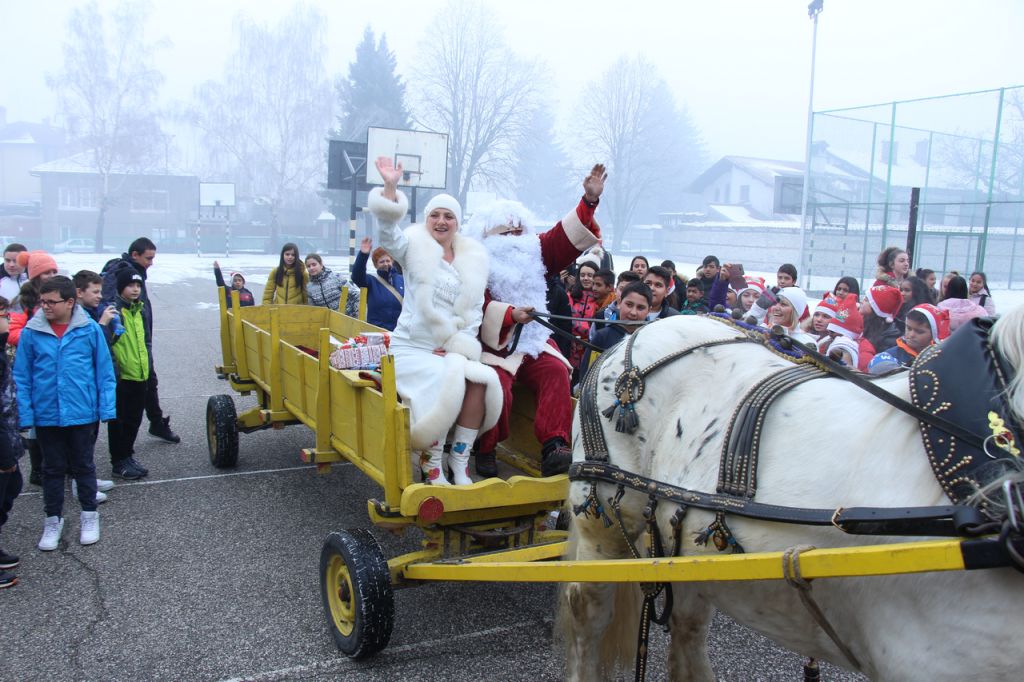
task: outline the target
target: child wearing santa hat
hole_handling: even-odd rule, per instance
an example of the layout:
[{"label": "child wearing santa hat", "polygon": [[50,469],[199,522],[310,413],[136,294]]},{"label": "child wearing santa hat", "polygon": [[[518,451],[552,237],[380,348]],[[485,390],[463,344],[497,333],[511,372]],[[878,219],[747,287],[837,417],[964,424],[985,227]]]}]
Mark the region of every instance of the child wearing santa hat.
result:
[{"label": "child wearing santa hat", "polygon": [[950,328],[949,312],[930,304],[920,304],[907,312],[905,331],[904,335],[897,339],[896,345],[876,355],[871,361],[868,368],[869,373],[880,374],[899,367],[907,367],[913,364],[920,352],[934,343],[938,343],[948,337]]},{"label": "child wearing santa hat", "polygon": [[879,285],[869,288],[860,305],[860,311],[864,321],[863,337],[860,344],[860,355],[858,369],[865,372],[871,360],[879,350],[890,348],[896,343],[900,333],[894,321],[903,303],[903,298],[899,289],[886,285]]},{"label": "child wearing santa hat", "polygon": [[828,293],[822,300],[818,302],[812,315],[809,321],[808,331],[816,340],[820,349],[821,342],[826,342],[832,338],[827,328],[830,321],[835,317],[837,305],[837,300],[833,294]]},{"label": "child wearing santa hat", "polygon": [[[864,325],[862,316],[859,309],[859,303],[856,295],[848,294],[845,298],[832,304],[832,317],[826,324],[825,334],[818,340],[818,349],[822,354],[827,352],[831,355],[831,347],[839,337],[846,339],[854,345],[859,347]],[[859,357],[859,352],[852,357]],[[857,366],[853,363],[852,368]]]}]

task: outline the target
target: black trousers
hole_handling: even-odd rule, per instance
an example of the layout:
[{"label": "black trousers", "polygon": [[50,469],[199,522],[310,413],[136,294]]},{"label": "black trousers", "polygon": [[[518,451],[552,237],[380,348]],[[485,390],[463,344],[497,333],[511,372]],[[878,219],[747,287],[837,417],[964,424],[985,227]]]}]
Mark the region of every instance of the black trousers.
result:
[{"label": "black trousers", "polygon": [[158,388],[158,379],[151,359],[149,378],[147,382],[147,389],[145,397],[145,413],[149,422],[154,423],[158,423],[162,420],[163,414],[159,403]]},{"label": "black trousers", "polygon": [[14,470],[9,472],[0,472],[0,530],[7,521],[15,499],[18,497],[22,490],[23,484],[23,480],[20,467],[16,465]]},{"label": "black trousers", "polygon": [[47,516],[62,516],[66,475],[70,474],[77,482],[78,496],[82,511],[95,511],[97,486],[94,462],[94,449],[96,422],[64,427],[36,426],[37,439],[42,452],[44,509]]},{"label": "black trousers", "polygon": [[135,442],[142,420],[145,407],[148,400],[148,381],[130,381],[118,378],[116,390],[116,408],[117,418],[108,423],[108,441],[111,463],[114,464],[133,455]]}]

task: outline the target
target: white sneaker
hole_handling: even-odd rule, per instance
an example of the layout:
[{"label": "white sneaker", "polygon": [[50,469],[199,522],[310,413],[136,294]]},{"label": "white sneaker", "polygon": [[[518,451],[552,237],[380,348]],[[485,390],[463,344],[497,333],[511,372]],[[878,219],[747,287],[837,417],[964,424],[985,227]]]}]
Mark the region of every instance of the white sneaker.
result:
[{"label": "white sneaker", "polygon": [[45,518],[43,534],[38,544],[38,548],[43,551],[50,551],[55,550],[58,546],[61,538],[64,525],[64,519],[57,516],[51,516]]},{"label": "white sneaker", "polygon": [[100,525],[98,512],[90,512],[82,511],[80,518],[80,545],[90,545],[99,541],[100,537]]},{"label": "white sneaker", "polygon": [[97,485],[98,491],[102,492],[106,492],[112,489],[115,484],[113,480],[97,479]]},{"label": "white sneaker", "polygon": [[[113,487],[113,481],[103,481],[97,478],[98,488],[96,495],[96,503],[99,504],[106,502],[108,500],[108,496],[102,491],[101,484],[106,483],[110,485],[104,489],[108,490]],[[76,500],[78,496],[77,487],[77,482],[72,478],[71,485],[71,494]]]}]

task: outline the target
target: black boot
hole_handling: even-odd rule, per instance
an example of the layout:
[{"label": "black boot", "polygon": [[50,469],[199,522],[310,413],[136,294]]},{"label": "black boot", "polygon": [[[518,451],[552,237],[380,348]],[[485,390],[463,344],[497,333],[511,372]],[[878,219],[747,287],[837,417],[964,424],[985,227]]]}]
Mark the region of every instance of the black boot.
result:
[{"label": "black boot", "polygon": [[180,443],[180,437],[172,431],[169,425],[169,417],[162,417],[161,419],[150,423],[149,433],[153,436],[162,440],[175,444]]},{"label": "black boot", "polygon": [[497,477],[498,473],[495,451],[486,452],[486,453],[475,451],[474,454],[476,474],[486,478]]},{"label": "black boot", "polygon": [[27,439],[23,439],[25,446],[28,451],[30,460],[30,466],[29,483],[38,486],[42,486],[42,455],[37,439]]},{"label": "black boot", "polygon": [[555,437],[545,441],[542,451],[542,467],[541,465],[542,476],[547,477],[566,473],[572,461],[572,449],[565,440],[559,437]]}]

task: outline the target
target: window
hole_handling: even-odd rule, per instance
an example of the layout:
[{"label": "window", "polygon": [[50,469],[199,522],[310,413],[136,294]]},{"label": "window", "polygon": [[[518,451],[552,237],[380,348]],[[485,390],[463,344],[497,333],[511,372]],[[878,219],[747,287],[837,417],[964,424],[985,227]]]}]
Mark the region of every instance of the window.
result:
[{"label": "window", "polygon": [[140,190],[132,193],[131,198],[131,210],[134,212],[167,212],[168,208],[168,192],[164,190]]},{"label": "window", "polygon": [[62,186],[58,188],[58,204],[60,209],[92,210],[97,208],[98,204],[98,199],[96,189],[89,187],[72,187]]},{"label": "window", "polygon": [[744,204],[750,204],[750,185],[739,185],[739,203]]}]

